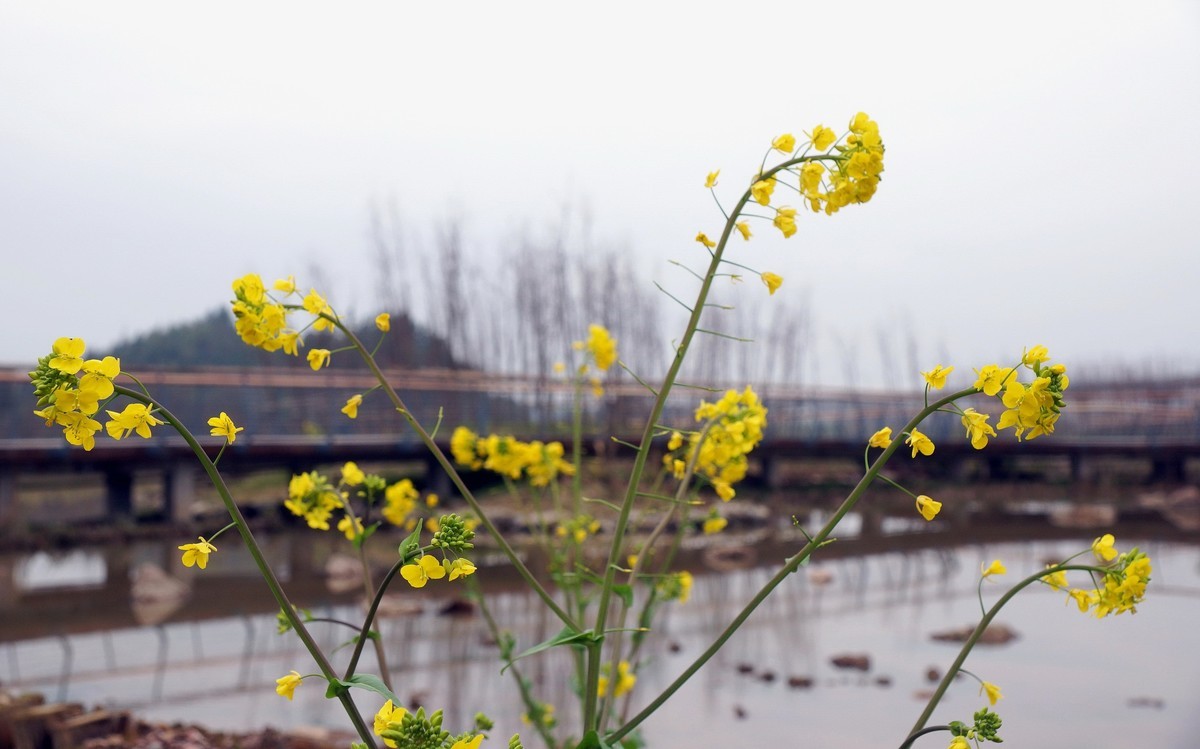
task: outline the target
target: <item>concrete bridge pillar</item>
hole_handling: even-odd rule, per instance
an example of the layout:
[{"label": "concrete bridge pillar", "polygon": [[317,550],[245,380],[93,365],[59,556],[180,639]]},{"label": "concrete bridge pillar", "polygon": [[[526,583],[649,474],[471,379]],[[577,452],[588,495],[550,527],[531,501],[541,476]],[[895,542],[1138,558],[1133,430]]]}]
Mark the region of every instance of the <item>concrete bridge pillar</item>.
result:
[{"label": "concrete bridge pillar", "polygon": [[782,461],[778,455],[769,456],[764,454],[761,458],[761,463],[762,479],[768,489],[773,490],[777,490],[782,489],[785,480]]},{"label": "concrete bridge pillar", "polygon": [[433,456],[429,455],[425,461],[426,470],[425,477],[425,490],[436,494],[443,499],[456,492],[447,473]]},{"label": "concrete bridge pillar", "polygon": [[112,466],[106,470],[104,478],[105,482],[107,514],[109,518],[131,518],[133,514],[133,475],[132,471],[121,466]]},{"label": "concrete bridge pillar", "polygon": [[1094,471],[1090,461],[1087,460],[1084,451],[1074,451],[1069,454],[1070,475],[1073,482],[1077,482],[1090,481],[1094,476]]},{"label": "concrete bridge pillar", "polygon": [[195,501],[196,479],[196,471],[191,461],[183,461],[168,467],[163,474],[163,511],[165,516],[173,521],[185,520],[191,518],[191,510]]},{"label": "concrete bridge pillar", "polygon": [[1185,479],[1184,460],[1182,454],[1165,454],[1154,458],[1152,462],[1152,474],[1150,478],[1151,482],[1176,483],[1183,484]]},{"label": "concrete bridge pillar", "polygon": [[17,477],[15,471],[5,470],[0,470],[0,523],[9,524],[16,520],[17,512]]}]

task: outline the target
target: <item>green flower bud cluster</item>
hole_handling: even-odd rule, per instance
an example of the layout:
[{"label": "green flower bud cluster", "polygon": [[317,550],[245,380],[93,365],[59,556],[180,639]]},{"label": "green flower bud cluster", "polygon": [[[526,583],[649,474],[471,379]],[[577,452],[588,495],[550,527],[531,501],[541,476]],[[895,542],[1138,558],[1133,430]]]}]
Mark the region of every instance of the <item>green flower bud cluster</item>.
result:
[{"label": "green flower bud cluster", "polygon": [[74,375],[51,367],[49,362],[55,355],[51,354],[39,358],[35,370],[27,373],[34,387],[34,392],[38,406],[44,406],[52,402],[51,396],[62,386],[73,388],[78,386],[78,378]]},{"label": "green flower bud cluster", "polygon": [[450,734],[442,729],[443,715],[441,709],[426,717],[423,707],[414,713],[410,712],[405,714],[397,729],[394,723],[380,734],[383,738],[394,741],[396,745],[408,749],[443,749],[450,746]]},{"label": "green flower bud cluster", "polygon": [[467,526],[466,521],[457,514],[451,513],[440,517],[438,531],[434,534],[430,542],[433,547],[446,549],[456,553],[460,553],[465,550],[473,548],[472,540],[476,534]]},{"label": "green flower bud cluster", "polygon": [[959,736],[969,739],[989,741],[997,743],[1004,743],[998,734],[1002,721],[998,714],[990,711],[986,706],[973,715],[974,724],[970,726],[960,721],[952,721],[949,725],[951,736]]}]

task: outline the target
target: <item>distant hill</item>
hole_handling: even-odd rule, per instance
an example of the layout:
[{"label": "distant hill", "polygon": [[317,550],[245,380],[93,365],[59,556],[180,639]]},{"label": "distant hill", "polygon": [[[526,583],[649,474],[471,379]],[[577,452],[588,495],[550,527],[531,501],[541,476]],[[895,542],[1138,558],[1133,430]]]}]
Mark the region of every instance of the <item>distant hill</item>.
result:
[{"label": "distant hill", "polygon": [[[227,307],[218,307],[196,320],[140,334],[115,344],[109,350],[97,353],[117,355],[125,367],[266,366],[282,367],[307,366],[303,348],[298,358],[278,352],[266,352],[243,343],[234,331],[232,315]],[[375,358],[385,366],[459,368],[464,366],[454,360],[445,341],[415,324],[407,316],[392,316],[390,330]],[[344,345],[335,337],[321,332],[303,336],[306,348],[332,348]],[[380,335],[371,320],[352,328],[369,347]],[[339,359],[339,366],[365,367],[356,357],[346,356]]]}]

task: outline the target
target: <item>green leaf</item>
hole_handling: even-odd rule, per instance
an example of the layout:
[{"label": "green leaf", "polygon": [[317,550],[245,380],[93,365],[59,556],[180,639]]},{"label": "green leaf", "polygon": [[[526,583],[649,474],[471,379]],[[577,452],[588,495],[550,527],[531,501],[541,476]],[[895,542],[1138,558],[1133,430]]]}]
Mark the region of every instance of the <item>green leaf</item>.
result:
[{"label": "green leaf", "polygon": [[398,548],[398,553],[402,561],[407,564],[420,555],[416,552],[420,547],[420,538],[423,527],[423,519],[420,519],[415,528],[400,544]]},{"label": "green leaf", "polygon": [[501,674],[514,662],[523,658],[558,646],[567,645],[585,647],[602,641],[604,637],[597,637],[591,629],[579,631],[566,626],[555,636],[524,651],[516,656],[502,669]]},{"label": "green leaf", "polygon": [[379,677],[371,674],[355,674],[347,680],[332,680],[327,689],[326,698],[335,698],[350,688],[356,687],[377,693],[392,701],[394,705],[402,705],[400,699],[390,690],[386,686]]},{"label": "green leaf", "polygon": [[589,730],[581,742],[577,745],[576,749],[612,749],[612,745],[601,739],[595,730]]},{"label": "green leaf", "polygon": [[618,584],[613,586],[613,592],[621,598],[627,608],[631,608],[633,605],[633,590],[631,586],[627,584]]}]

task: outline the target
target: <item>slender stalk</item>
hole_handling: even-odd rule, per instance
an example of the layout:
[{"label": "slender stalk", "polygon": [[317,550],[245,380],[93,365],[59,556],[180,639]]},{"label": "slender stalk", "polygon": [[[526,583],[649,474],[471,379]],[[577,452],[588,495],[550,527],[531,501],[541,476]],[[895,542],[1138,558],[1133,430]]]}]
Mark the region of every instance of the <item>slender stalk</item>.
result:
[{"label": "slender stalk", "polygon": [[1048,575],[1059,571],[1076,570],[1095,572],[1098,568],[1093,566],[1060,564],[1046,568],[1020,581],[1002,596],[997,601],[983,616],[975,629],[965,642],[955,660],[949,668],[912,729],[911,734],[921,731],[931,716],[950,684],[957,675],[969,654],[984,632],[1004,605],[1019,592],[1029,585]]},{"label": "slender stalk", "polygon": [[[191,448],[214,486],[237,528],[247,549],[281,610],[316,663],[323,677],[332,683],[339,681],[337,674],[289,600],[273,570],[267,562],[243,515],[219,472],[195,437],[172,413],[151,397],[122,386],[115,386],[115,392],[154,408],[156,414],[172,426]],[[361,739],[368,744],[373,744],[374,740],[371,730],[367,726],[347,690],[338,689],[338,697]]]},{"label": "slender stalk", "polygon": [[949,731],[952,729],[947,725],[941,725],[937,726],[932,726],[912,733],[898,749],[909,749],[916,739],[924,735],[942,731]]},{"label": "slender stalk", "polygon": [[[655,429],[697,329],[713,282],[717,275],[723,254],[741,211],[752,197],[751,190],[747,189],[729,214],[707,271],[703,278],[683,335],[653,405],[641,438],[615,529],[606,565],[594,630],[599,636],[604,634],[615,581],[616,565],[622,551],[629,516],[637,496],[649,453]],[[597,681],[601,664],[599,642],[589,655],[588,670],[584,700],[584,732],[596,726]],[[814,160],[829,160],[829,155],[812,157],[807,156],[791,159],[763,172],[758,178],[764,180],[798,163]]]},{"label": "slender stalk", "polygon": [[[615,743],[643,722],[724,646],[725,642],[734,634],[760,604],[821,545],[826,541],[844,516],[854,507],[901,444],[900,440],[894,440],[875,461],[822,529],[766,583],[709,647],[670,684],[663,692],[620,728],[605,738],[611,743]],[[977,392],[973,387],[950,395],[925,408],[908,423],[902,431],[910,431],[921,423],[923,419],[942,405]]]},{"label": "slender stalk", "polygon": [[[549,749],[553,749],[555,745],[554,738],[549,729],[542,720],[532,720],[539,710],[541,706],[538,700],[532,695],[527,681],[521,674],[517,665],[511,658],[511,647],[507,652],[503,653],[505,662],[508,669],[514,676],[521,698],[531,719],[533,725]],[[469,581],[472,588],[473,598],[478,604],[492,639],[498,643],[502,642],[500,629],[485,601],[485,597],[479,588],[479,584],[472,577]]]},{"label": "slender stalk", "polygon": [[401,558],[389,569],[375,593],[361,628],[360,633],[343,679],[347,680],[353,676],[365,642],[369,637],[369,633],[382,598],[394,577],[408,560]]},{"label": "slender stalk", "polygon": [[429,434],[410,412],[399,395],[386,379],[376,362],[356,335],[338,320],[327,317],[338,326],[358,351],[393,405],[422,441],[451,480],[455,487],[523,579],[563,623],[576,631],[580,631],[580,627],[568,613],[563,610],[527,567],[489,518],[478,501],[466,486],[454,466]]}]

